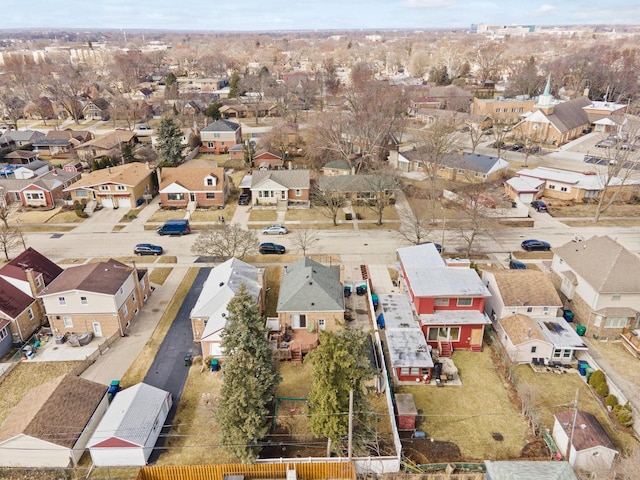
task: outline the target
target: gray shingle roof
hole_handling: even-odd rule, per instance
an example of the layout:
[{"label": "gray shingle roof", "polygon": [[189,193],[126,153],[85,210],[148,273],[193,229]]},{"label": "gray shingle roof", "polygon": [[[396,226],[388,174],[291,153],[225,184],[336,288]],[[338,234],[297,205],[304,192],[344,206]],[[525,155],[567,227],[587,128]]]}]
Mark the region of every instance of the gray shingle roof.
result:
[{"label": "gray shingle roof", "polygon": [[319,188],[324,191],[332,191],[345,193],[362,192],[377,192],[383,190],[394,190],[398,187],[395,181],[392,177],[377,175],[339,175],[335,176],[320,177],[319,182]]},{"label": "gray shingle roof", "polygon": [[575,271],[579,276],[583,278],[599,293],[640,293],[640,259],[614,240],[607,236],[595,236],[585,241],[575,243],[571,241],[560,247],[554,249],[554,254],[561,258],[563,262]]},{"label": "gray shingle roof", "polygon": [[277,312],[310,312],[345,311],[343,286],[340,281],[340,267],[327,267],[307,257],[306,256],[285,268],[282,276],[277,307]]},{"label": "gray shingle roof", "polygon": [[302,189],[308,189],[310,185],[310,174],[309,170],[303,169],[298,170],[259,170],[252,173],[251,189],[259,188],[262,183],[268,180],[271,180],[289,189],[299,188]]},{"label": "gray shingle roof", "polygon": [[586,97],[582,96],[571,100],[559,103],[555,106],[552,114],[547,115],[548,119],[557,127],[560,132],[565,132],[584,125],[590,123],[588,115],[583,109],[586,106],[590,105],[591,101]]},{"label": "gray shingle roof", "polygon": [[220,119],[213,122],[205,127],[201,129],[201,131],[210,132],[233,132],[237,131],[240,127],[237,123],[222,119]]}]

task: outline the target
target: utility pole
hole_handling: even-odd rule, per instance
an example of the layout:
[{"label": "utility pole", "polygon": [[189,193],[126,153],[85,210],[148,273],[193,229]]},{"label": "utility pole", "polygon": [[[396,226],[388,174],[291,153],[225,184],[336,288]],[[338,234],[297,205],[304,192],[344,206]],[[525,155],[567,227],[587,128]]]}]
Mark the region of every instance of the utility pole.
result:
[{"label": "utility pole", "polygon": [[352,459],[352,450],[353,428],[353,407],[354,393],[352,388],[349,392],[349,406],[348,429],[348,459]]},{"label": "utility pole", "polygon": [[570,434],[568,439],[568,443],[566,449],[565,458],[568,463],[570,459],[570,454],[571,448],[573,441],[578,411],[578,401],[579,391],[580,390],[576,389],[576,393],[574,401],[574,409],[572,421]]}]

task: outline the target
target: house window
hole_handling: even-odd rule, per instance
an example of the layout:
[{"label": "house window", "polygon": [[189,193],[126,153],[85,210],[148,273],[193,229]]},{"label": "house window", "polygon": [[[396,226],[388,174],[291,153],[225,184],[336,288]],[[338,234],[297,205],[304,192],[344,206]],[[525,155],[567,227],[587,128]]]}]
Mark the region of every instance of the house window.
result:
[{"label": "house window", "polygon": [[449,306],[449,298],[436,298],[434,302],[434,305],[437,306],[442,306],[446,307]]},{"label": "house window", "polygon": [[621,294],[619,293],[617,293],[612,295],[611,299],[615,301],[619,301],[621,298]]},{"label": "house window", "polygon": [[119,289],[119,293],[121,296],[124,292],[122,285]]},{"label": "house window", "polygon": [[500,113],[500,108],[496,108],[495,111],[495,113]]},{"label": "house window", "polygon": [[295,192],[295,196],[300,197],[301,195],[301,189],[296,189]]},{"label": "house window", "polygon": [[33,192],[31,193],[25,193],[25,196],[27,200],[44,200],[44,194],[41,192]]},{"label": "house window", "polygon": [[562,354],[562,350],[560,349],[554,349],[552,355],[553,358],[560,358]]},{"label": "house window", "polygon": [[409,367],[404,367],[400,368],[400,374],[401,376],[405,376],[409,375],[410,369]]},{"label": "house window", "polygon": [[221,137],[220,134],[221,133],[214,133],[213,136],[215,138],[219,138]]},{"label": "house window", "polygon": [[326,323],[325,319],[318,319],[318,329],[320,330],[324,330],[326,327]]},{"label": "house window", "polygon": [[511,307],[511,312],[512,314],[516,314],[518,312],[518,308],[516,307]]},{"label": "house window", "polygon": [[459,341],[460,337],[460,327],[450,327],[449,332],[449,339],[452,341]]},{"label": "house window", "polygon": [[205,185],[208,186],[215,186],[216,184],[216,178],[210,176],[205,179]]},{"label": "house window", "polygon": [[626,317],[608,317],[605,319],[604,326],[606,328],[621,328],[626,327],[628,322],[628,318]]},{"label": "house window", "polygon": [[563,358],[571,358],[572,354],[572,350],[568,349],[563,351]]},{"label": "house window", "polygon": [[40,275],[35,278],[35,284],[37,288],[40,288],[42,285],[42,275],[41,277]]},{"label": "house window", "polygon": [[532,313],[533,311],[533,307],[527,307],[527,313]]},{"label": "house window", "polygon": [[65,328],[73,328],[73,324],[72,319],[71,317],[63,317],[63,324]]},{"label": "house window", "polygon": [[568,191],[567,187],[562,187],[560,188],[561,192],[566,192]]},{"label": "house window", "polygon": [[126,186],[122,185],[117,185],[116,188],[117,191],[126,191]]},{"label": "house window", "polygon": [[84,305],[88,305],[88,298],[85,296],[81,296],[80,299],[81,304]]},{"label": "house window", "polygon": [[185,194],[183,193],[169,193],[167,196],[168,200],[173,201],[181,201],[185,199]]},{"label": "house window", "polygon": [[125,319],[128,315],[128,309],[126,304],[124,304],[123,307],[122,311],[123,313],[123,317],[125,317]]},{"label": "house window", "polygon": [[33,320],[35,316],[32,308],[29,308],[28,311],[28,316],[29,320]]},{"label": "house window", "polygon": [[0,340],[4,339],[5,338],[8,336],[8,329],[6,328],[4,328],[0,330]]},{"label": "house window", "polygon": [[551,190],[555,190],[556,186],[553,184],[548,184],[548,187],[547,188]]},{"label": "house window", "polygon": [[58,297],[58,301],[60,306],[65,306],[67,305],[66,298],[64,297]]},{"label": "house window", "polygon": [[543,307],[543,313],[544,315],[548,315],[550,311],[550,307]]},{"label": "house window", "polygon": [[99,188],[100,191],[108,191],[110,190],[110,186],[108,185],[100,185]]},{"label": "house window", "polygon": [[210,148],[215,148],[215,142],[207,142],[207,147]]},{"label": "house window", "polygon": [[537,349],[537,346],[532,346],[530,350],[530,353],[536,353]]},{"label": "house window", "polygon": [[211,192],[207,192],[206,195],[206,199],[211,200],[215,199],[215,193]]},{"label": "house window", "polygon": [[429,328],[428,331],[427,337],[428,341],[434,342],[437,341],[438,337],[438,328]]},{"label": "house window", "polygon": [[78,198],[87,198],[88,196],[88,192],[85,190],[76,190],[75,193],[75,197]]},{"label": "house window", "polygon": [[473,299],[471,298],[458,298],[457,301],[457,306],[472,306]]}]

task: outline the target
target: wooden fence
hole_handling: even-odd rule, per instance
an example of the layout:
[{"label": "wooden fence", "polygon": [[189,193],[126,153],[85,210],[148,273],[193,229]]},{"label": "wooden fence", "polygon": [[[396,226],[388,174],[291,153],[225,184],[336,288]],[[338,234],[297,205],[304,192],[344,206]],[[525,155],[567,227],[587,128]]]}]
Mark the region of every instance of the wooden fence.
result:
[{"label": "wooden fence", "polygon": [[299,463],[290,461],[281,463],[259,463],[252,465],[233,464],[219,465],[162,466],[150,466],[142,467],[136,480],[223,480],[230,477],[239,476],[249,479],[287,479],[287,470],[295,470],[296,478],[306,480],[320,480],[324,479],[341,480],[354,480],[356,476],[354,462],[327,462]]}]

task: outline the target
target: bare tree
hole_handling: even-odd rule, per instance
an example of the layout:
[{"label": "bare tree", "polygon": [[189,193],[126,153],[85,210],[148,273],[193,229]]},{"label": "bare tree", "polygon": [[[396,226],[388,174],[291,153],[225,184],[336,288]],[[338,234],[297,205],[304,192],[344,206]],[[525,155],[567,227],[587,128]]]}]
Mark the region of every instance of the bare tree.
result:
[{"label": "bare tree", "polygon": [[482,140],[484,135],[484,132],[480,126],[469,122],[466,126],[469,140],[470,138],[471,148],[471,152],[475,153],[476,148],[478,147]]},{"label": "bare tree", "polygon": [[307,250],[313,246],[320,238],[317,231],[312,229],[304,228],[306,229],[297,229],[293,231],[292,238],[294,244],[301,250],[303,255],[306,255]]},{"label": "bare tree", "polygon": [[634,448],[626,454],[617,457],[617,459],[613,469],[616,475],[615,478],[619,480],[632,480],[636,479],[640,470],[640,449]]},{"label": "bare tree", "polygon": [[435,221],[435,201],[438,196],[438,190],[439,172],[445,158],[459,149],[459,133],[455,125],[449,121],[437,121],[421,134],[416,152],[420,162],[427,173],[428,177],[428,197],[431,202],[431,220]]},{"label": "bare tree", "polygon": [[410,212],[402,218],[402,222],[399,233],[406,240],[416,245],[420,244],[429,237],[433,230],[433,224],[430,219],[425,210],[410,209]]},{"label": "bare tree", "polygon": [[57,65],[55,72],[48,76],[48,81],[46,87],[50,94],[57,100],[72,119],[77,124],[81,114],[82,106],[80,99],[88,84],[87,75],[85,68],[79,65],[73,65],[70,59],[61,57]]},{"label": "bare tree", "polygon": [[496,219],[488,215],[490,210],[488,203],[488,197],[485,195],[486,185],[482,182],[468,184],[457,192],[457,207],[461,214],[461,220],[456,223],[459,237],[465,242],[466,246],[465,255],[470,256],[475,241],[479,238],[486,237],[493,238],[493,231],[497,225]]},{"label": "bare tree", "polygon": [[374,212],[377,218],[377,225],[383,225],[383,214],[386,208],[396,203],[394,193],[398,188],[395,177],[387,172],[379,172],[365,176],[361,176],[365,179],[366,187],[366,191],[358,193],[362,197],[369,197],[364,200],[368,208]]},{"label": "bare tree", "polygon": [[9,252],[15,248],[19,247],[22,241],[21,236],[16,228],[12,227],[8,227],[4,224],[0,226],[0,248],[4,253],[6,261],[10,261]]},{"label": "bare tree", "polygon": [[536,417],[536,406],[539,399],[539,392],[538,388],[531,384],[523,382],[520,382],[517,386],[517,390],[521,403],[521,412],[528,420],[532,429],[532,434],[537,434],[536,430],[538,426],[538,420]]},{"label": "bare tree", "polygon": [[241,259],[247,255],[256,253],[257,249],[258,241],[256,233],[250,230],[245,230],[235,223],[230,225],[214,225],[201,232],[191,249],[192,252],[197,255],[216,257],[225,260],[234,257]]},{"label": "bare tree", "polygon": [[602,187],[594,215],[594,221],[597,223],[601,215],[609,209],[611,205],[619,199],[623,191],[627,186],[631,175],[635,170],[640,162],[640,152],[636,151],[635,142],[636,136],[640,130],[640,119],[634,119],[627,117],[625,123],[626,129],[619,133],[614,141],[616,145],[605,149],[605,158],[607,165],[600,171],[599,176],[600,182]]},{"label": "bare tree", "polygon": [[485,84],[487,80],[491,80],[495,79],[498,69],[501,64],[504,51],[503,47],[495,42],[490,42],[482,44],[478,44],[473,54],[473,58],[469,61],[476,66],[477,76],[479,78],[481,85]]},{"label": "bare tree", "polygon": [[328,218],[332,219],[334,226],[337,226],[337,218],[338,214],[345,204],[345,199],[342,193],[331,189],[322,189],[317,186],[312,189],[311,195],[312,194],[314,205],[320,208],[323,214]]},{"label": "bare tree", "polygon": [[5,228],[9,228],[8,220],[10,215],[10,211],[8,207],[7,206],[3,206],[1,207],[0,208],[0,220],[3,224]]}]

